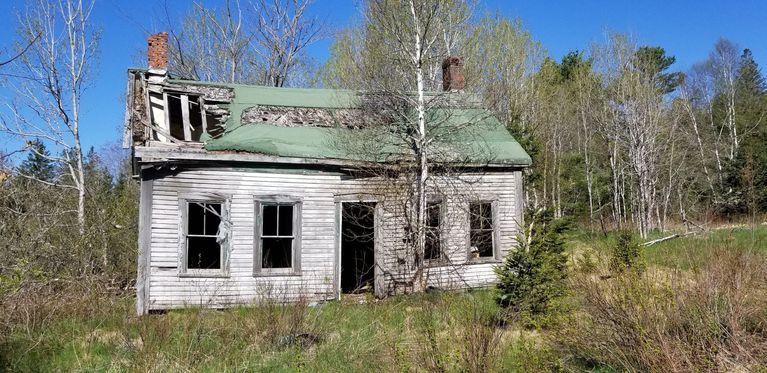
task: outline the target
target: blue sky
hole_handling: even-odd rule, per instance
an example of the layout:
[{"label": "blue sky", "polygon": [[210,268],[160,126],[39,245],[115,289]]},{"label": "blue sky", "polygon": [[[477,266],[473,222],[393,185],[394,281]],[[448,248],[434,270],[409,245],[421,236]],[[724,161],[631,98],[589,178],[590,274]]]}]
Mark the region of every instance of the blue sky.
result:
[{"label": "blue sky", "polygon": [[[739,44],[741,48],[750,48],[761,67],[767,66],[767,0],[716,1],[712,0],[644,0],[640,1],[618,0],[550,0],[484,0],[479,3],[481,11],[500,12],[508,16],[521,18],[524,25],[554,58],[559,58],[571,50],[585,50],[591,43],[603,40],[605,30],[631,33],[643,44],[663,47],[678,59],[673,69],[686,70],[694,63],[705,59],[718,38],[725,37]],[[98,0],[92,20],[102,28],[102,48],[96,79],[84,99],[83,141],[86,145],[98,147],[118,141],[124,113],[123,97],[126,86],[126,68],[131,67],[144,67],[145,59],[139,52],[146,46],[146,35],[167,29],[162,0]],[[342,27],[352,21],[359,12],[357,0],[316,0],[311,11],[336,27]],[[24,6],[24,0],[0,0],[0,13],[5,15],[5,22],[0,23],[0,49],[13,43],[15,28],[15,11]],[[167,0],[171,21],[176,22],[191,5],[191,1]],[[325,40],[313,46],[309,52],[320,62],[326,58],[331,40]],[[0,139],[0,148],[11,147],[9,139]],[[221,2],[208,0],[206,5]]]}]

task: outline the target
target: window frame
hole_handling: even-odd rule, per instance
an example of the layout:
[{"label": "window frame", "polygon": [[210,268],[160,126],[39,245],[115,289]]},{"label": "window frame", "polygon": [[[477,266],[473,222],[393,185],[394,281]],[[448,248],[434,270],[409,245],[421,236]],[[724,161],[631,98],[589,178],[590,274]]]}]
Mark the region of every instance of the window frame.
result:
[{"label": "window frame", "polygon": [[428,234],[428,229],[432,227],[428,225],[428,219],[429,207],[435,205],[439,212],[439,225],[436,227],[438,231],[439,237],[438,241],[439,245],[439,257],[435,258],[426,258],[426,253],[424,250],[423,261],[427,266],[437,266],[444,265],[448,259],[445,251],[446,245],[446,238],[444,233],[444,229],[446,212],[446,204],[444,200],[440,199],[428,199],[426,205],[426,219],[427,221],[423,228],[427,230],[426,234]]},{"label": "window frame", "polygon": [[[466,206],[466,225],[467,229],[466,234],[467,257],[469,262],[476,263],[493,263],[501,261],[499,247],[499,228],[498,203],[496,199],[476,199],[468,202]],[[475,204],[489,204],[491,208],[491,218],[492,230],[491,234],[492,240],[492,256],[479,256],[475,258],[472,255],[472,249],[471,234],[472,230],[471,221],[471,206]]]},{"label": "window frame", "polygon": [[[302,198],[298,197],[283,195],[254,196],[253,254],[253,276],[295,276],[301,274],[302,226],[302,208],[303,202]],[[266,205],[274,205],[283,206],[288,205],[293,206],[293,238],[291,258],[293,266],[285,268],[263,268],[262,247],[263,215],[263,207]]]},{"label": "window frame", "polygon": [[178,277],[229,277],[229,253],[231,246],[232,229],[230,221],[230,228],[224,241],[220,245],[220,268],[216,269],[212,269],[188,268],[188,245],[189,207],[191,203],[221,204],[221,213],[222,221],[230,220],[230,198],[223,196],[206,197],[200,196],[185,196],[179,198],[179,254]]}]

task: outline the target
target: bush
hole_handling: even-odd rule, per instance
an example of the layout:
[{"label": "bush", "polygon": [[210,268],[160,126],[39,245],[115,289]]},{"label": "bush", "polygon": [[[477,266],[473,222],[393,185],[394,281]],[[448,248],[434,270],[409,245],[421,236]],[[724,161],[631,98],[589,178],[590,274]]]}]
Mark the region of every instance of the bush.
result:
[{"label": "bush", "polygon": [[644,262],[642,256],[642,250],[633,233],[627,230],[624,230],[618,233],[615,244],[611,247],[610,267],[611,271],[616,272],[632,271],[637,271],[641,272],[644,268]]},{"label": "bush", "polygon": [[565,288],[567,257],[565,251],[564,233],[568,230],[568,225],[562,219],[554,219],[551,210],[539,210],[525,212],[525,221],[523,234],[517,237],[518,247],[509,252],[502,266],[498,267],[496,271],[499,277],[497,302],[502,306],[506,307],[515,312],[520,312],[534,316],[539,316],[547,314],[551,311],[555,300],[564,294]]},{"label": "bush", "polygon": [[570,314],[554,337],[561,351],[575,361],[583,361],[590,365],[611,367],[623,371],[760,371],[767,367],[767,270],[764,265],[764,257],[750,252],[729,247],[715,248],[714,259],[695,271],[684,271],[656,269],[642,273],[626,271],[625,275],[606,278],[578,271],[570,278],[580,311]]}]

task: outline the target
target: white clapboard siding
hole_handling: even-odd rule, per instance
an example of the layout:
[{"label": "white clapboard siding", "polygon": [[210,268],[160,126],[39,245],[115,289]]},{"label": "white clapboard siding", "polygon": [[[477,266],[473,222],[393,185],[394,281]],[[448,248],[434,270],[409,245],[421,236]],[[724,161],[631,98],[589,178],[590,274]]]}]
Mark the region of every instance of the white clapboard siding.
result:
[{"label": "white clapboard siding", "polygon": [[[339,195],[348,200],[353,195],[378,194],[380,212],[377,218],[377,261],[388,274],[382,277],[382,288],[392,290],[392,280],[407,280],[411,274],[400,266],[398,256],[406,255],[403,239],[404,231],[397,207],[402,203],[395,197],[380,197],[381,182],[372,178],[352,179],[329,173],[292,173],[260,172],[256,169],[220,169],[185,170],[153,181],[150,248],[148,275],[148,309],[163,309],[193,306],[223,307],[238,304],[250,304],[265,301],[327,300],[336,297],[336,236],[337,232],[336,211]],[[448,194],[444,202],[447,218],[443,221],[444,249],[453,265],[432,266],[425,271],[429,285],[444,288],[490,286],[496,278],[493,268],[498,263],[474,263],[468,261],[468,202],[473,199],[493,201],[496,208],[498,248],[505,252],[513,247],[520,213],[520,171],[475,175],[466,183],[437,181],[437,185]],[[201,193],[225,196],[230,202],[231,237],[227,277],[184,277],[179,274],[181,229],[180,198]],[[253,276],[255,197],[269,195],[285,195],[302,199],[301,224],[300,271],[297,275]]]}]

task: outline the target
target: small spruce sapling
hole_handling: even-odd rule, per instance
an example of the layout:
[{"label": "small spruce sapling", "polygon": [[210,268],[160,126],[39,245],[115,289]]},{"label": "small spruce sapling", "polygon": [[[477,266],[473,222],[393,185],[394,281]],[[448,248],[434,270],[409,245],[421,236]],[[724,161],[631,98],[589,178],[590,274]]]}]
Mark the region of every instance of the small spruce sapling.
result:
[{"label": "small spruce sapling", "polygon": [[634,271],[638,273],[643,271],[644,265],[641,248],[633,233],[628,230],[623,230],[618,233],[615,244],[612,246],[610,261],[610,269],[614,272],[621,273],[625,271]]},{"label": "small spruce sapling", "polygon": [[499,278],[497,302],[502,306],[508,308],[512,311],[527,313],[532,316],[545,315],[552,310],[553,301],[564,295],[566,286],[565,281],[567,277],[567,256],[565,250],[564,234],[569,228],[567,223],[563,220],[554,218],[551,210],[526,210],[523,231],[517,238],[518,247],[507,254],[503,264],[496,269]]}]

